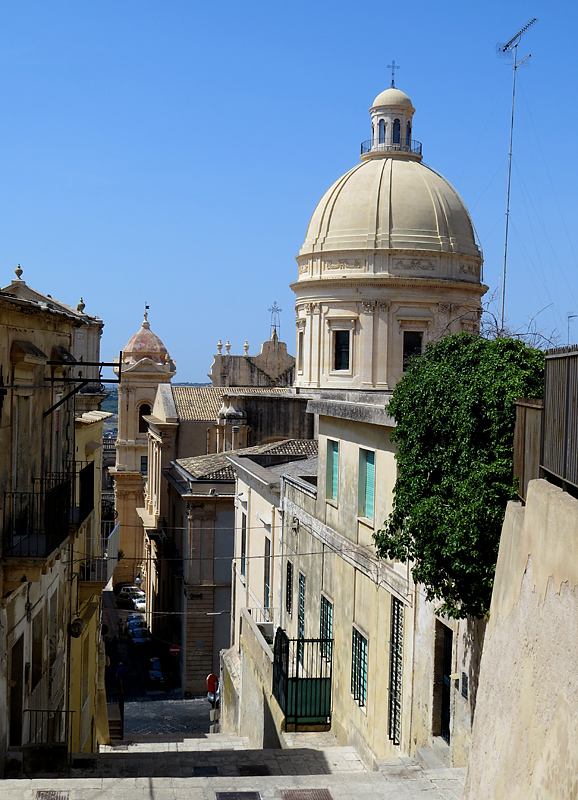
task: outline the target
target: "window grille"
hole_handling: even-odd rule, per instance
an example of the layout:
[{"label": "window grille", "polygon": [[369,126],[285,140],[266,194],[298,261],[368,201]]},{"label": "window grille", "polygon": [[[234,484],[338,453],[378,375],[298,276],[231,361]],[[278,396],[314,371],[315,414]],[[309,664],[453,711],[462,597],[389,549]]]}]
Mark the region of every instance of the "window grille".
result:
[{"label": "window grille", "polygon": [[[306,581],[305,576],[301,573],[299,573],[299,588],[298,611],[298,639],[304,639],[305,635],[304,624],[305,626],[305,587]],[[298,658],[300,663],[303,663],[303,648],[298,646]]]},{"label": "window grille", "polygon": [[271,543],[269,538],[265,537],[264,571],[264,608],[268,611],[270,607],[270,595],[271,551]]},{"label": "window grille", "polygon": [[403,648],[404,606],[397,598],[392,597],[391,610],[391,620],[389,681],[388,737],[396,745],[400,745],[401,719]]},{"label": "window grille", "polygon": [[243,512],[241,515],[241,575],[244,576],[246,575],[246,557],[247,531],[246,516]]},{"label": "window grille", "polygon": [[360,707],[366,706],[367,684],[367,651],[368,643],[366,638],[355,628],[353,628],[352,641],[352,658],[351,691],[354,698]]},{"label": "window grille", "polygon": [[328,601],[326,597],[322,595],[321,598],[320,625],[321,655],[326,661],[331,660],[332,654],[332,644],[333,634],[333,604]]},{"label": "window grille", "polygon": [[292,615],[292,607],[293,585],[293,566],[292,562],[288,560],[287,562],[286,585],[286,611],[288,615]]}]

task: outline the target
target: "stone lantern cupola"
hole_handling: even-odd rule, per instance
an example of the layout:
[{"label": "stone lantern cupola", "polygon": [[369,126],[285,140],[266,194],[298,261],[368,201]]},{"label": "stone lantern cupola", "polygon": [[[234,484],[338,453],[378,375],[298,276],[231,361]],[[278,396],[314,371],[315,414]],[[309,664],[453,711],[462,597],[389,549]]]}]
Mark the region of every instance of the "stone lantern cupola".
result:
[{"label": "stone lantern cupola", "polygon": [[371,139],[362,145],[362,158],[370,158],[386,152],[390,155],[397,153],[403,153],[405,157],[412,157],[421,162],[421,143],[412,140],[412,121],[415,110],[408,95],[396,88],[391,87],[379,94],[375,99],[370,109],[372,134]]}]

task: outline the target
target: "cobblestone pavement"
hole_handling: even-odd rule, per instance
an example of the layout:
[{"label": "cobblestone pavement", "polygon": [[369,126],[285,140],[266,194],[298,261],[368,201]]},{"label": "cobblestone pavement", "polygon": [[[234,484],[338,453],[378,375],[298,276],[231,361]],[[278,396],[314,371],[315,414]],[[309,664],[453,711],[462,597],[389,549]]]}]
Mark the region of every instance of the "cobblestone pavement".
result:
[{"label": "cobblestone pavement", "polygon": [[161,697],[155,697],[153,692],[145,700],[127,701],[125,705],[125,739],[130,738],[134,735],[186,735],[208,733],[210,724],[210,704],[206,698],[186,700],[165,700],[163,692]]},{"label": "cobblestone pavement", "polygon": [[[145,737],[117,746],[103,748],[101,755],[76,757],[70,778],[2,781],[1,800],[220,800],[217,793],[235,793],[222,800],[390,800],[460,800],[466,770],[441,768],[425,770],[412,760],[384,766],[377,772],[367,772],[353,748],[333,746],[303,747],[280,750],[249,750],[247,740],[218,734],[183,738],[177,741],[163,741],[163,737]],[[298,789],[300,795],[286,798],[284,791]],[[324,797],[313,791],[322,789],[330,793]],[[243,792],[258,793],[244,797]]]}]

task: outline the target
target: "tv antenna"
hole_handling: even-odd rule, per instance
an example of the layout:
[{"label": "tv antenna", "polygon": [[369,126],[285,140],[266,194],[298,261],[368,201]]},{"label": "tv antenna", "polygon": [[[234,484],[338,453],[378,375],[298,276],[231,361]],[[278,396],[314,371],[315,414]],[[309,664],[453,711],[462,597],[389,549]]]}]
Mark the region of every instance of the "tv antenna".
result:
[{"label": "tv antenna", "polygon": [[279,339],[280,335],[280,314],[282,310],[277,304],[275,300],[273,304],[268,310],[271,314],[270,325],[270,336],[272,337],[275,331]]},{"label": "tv antenna", "polygon": [[507,253],[510,203],[511,173],[514,117],[516,75],[517,69],[531,58],[531,54],[529,54],[519,61],[517,57],[517,48],[521,41],[522,35],[538,20],[534,17],[506,43],[497,45],[497,53],[500,55],[506,55],[513,52],[513,79],[512,102],[510,135],[510,139],[508,163],[507,198],[504,255],[502,289],[501,320],[500,335],[504,332],[506,278]]}]

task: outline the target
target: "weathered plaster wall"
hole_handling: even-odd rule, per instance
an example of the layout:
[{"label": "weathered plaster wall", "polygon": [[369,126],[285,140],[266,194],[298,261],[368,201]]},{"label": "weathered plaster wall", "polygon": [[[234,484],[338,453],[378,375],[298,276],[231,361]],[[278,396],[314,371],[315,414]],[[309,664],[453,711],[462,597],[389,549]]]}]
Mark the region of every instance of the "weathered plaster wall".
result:
[{"label": "weathered plaster wall", "polygon": [[482,660],[471,756],[463,800],[531,800],[576,798],[578,794],[578,747],[575,736],[578,729],[578,683],[576,673],[578,654],[578,500],[543,480],[529,482],[526,508],[510,502],[503,526],[490,614]]}]

